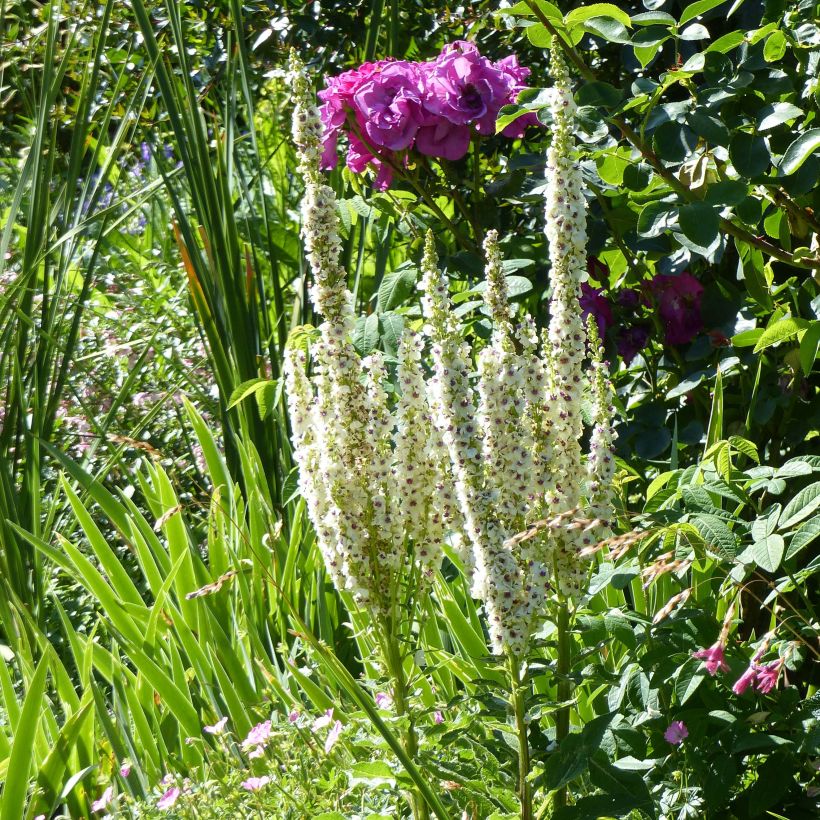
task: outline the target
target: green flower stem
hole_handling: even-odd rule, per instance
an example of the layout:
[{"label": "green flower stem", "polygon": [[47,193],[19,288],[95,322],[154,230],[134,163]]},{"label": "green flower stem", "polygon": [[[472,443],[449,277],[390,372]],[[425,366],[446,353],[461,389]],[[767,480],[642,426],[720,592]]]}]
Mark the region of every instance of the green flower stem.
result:
[{"label": "green flower stem", "polygon": [[[571,619],[567,599],[561,595],[557,620],[558,653],[556,671],[558,677],[557,688],[557,699],[560,704],[555,717],[556,737],[556,742],[558,749],[569,734],[570,707],[568,703],[572,694],[572,685],[569,675],[571,664]],[[567,805],[568,790],[565,784],[555,794],[553,800],[553,808],[556,809]]]},{"label": "green flower stem", "polygon": [[532,806],[532,795],[528,778],[530,767],[528,728],[525,717],[526,670],[522,672],[519,658],[510,652],[508,657],[511,686],[511,704],[514,712],[518,741],[519,762],[518,767],[518,795],[521,806],[521,811],[520,815],[522,820],[532,820],[533,815]]}]

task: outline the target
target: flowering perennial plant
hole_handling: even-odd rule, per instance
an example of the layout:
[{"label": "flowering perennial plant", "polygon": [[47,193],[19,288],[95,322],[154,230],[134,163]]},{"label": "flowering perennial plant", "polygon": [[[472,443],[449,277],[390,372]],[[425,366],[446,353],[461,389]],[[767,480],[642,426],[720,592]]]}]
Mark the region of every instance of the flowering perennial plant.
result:
[{"label": "flowering perennial plant", "polygon": [[[474,135],[493,135],[500,107],[515,101],[530,73],[513,55],[494,62],[481,55],[475,45],[465,40],[447,44],[436,59],[426,62],[386,60],[365,64],[327,80],[325,89],[318,93],[322,101],[321,118],[324,128],[322,166],[328,170],[337,164],[337,138],[343,130],[348,136],[347,166],[357,174],[370,165],[377,170],[376,188],[389,188],[394,171],[403,161],[402,152],[414,150],[423,155],[454,161],[462,158],[467,152]],[[506,137],[521,137],[527,125],[539,123],[534,114],[528,114],[509,124],[502,132]]]}]

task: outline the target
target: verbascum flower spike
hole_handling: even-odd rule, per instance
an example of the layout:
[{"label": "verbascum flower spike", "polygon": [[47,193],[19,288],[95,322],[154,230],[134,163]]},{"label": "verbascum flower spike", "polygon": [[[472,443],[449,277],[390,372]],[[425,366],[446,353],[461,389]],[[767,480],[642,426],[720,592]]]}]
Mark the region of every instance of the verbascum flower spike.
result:
[{"label": "verbascum flower spike", "polygon": [[582,433],[581,400],[583,389],[583,363],[586,347],[586,337],[579,303],[581,278],[585,269],[586,220],[581,173],[574,156],[573,123],[575,108],[567,68],[558,44],[554,43],[551,52],[551,71],[554,81],[551,105],[553,119],[551,144],[547,154],[546,173],[546,232],[551,265],[550,280],[552,291],[548,332],[554,399],[561,405],[555,421],[553,467],[558,472],[556,513],[578,506],[584,479],[579,441]]}]

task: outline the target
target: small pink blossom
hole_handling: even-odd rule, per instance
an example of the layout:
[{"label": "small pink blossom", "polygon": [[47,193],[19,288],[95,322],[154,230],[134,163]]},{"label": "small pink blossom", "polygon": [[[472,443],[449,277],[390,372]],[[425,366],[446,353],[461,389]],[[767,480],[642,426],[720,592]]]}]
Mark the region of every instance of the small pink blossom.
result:
[{"label": "small pink blossom", "polygon": [[221,733],[224,729],[226,725],[228,720],[227,716],[225,716],[220,719],[213,725],[208,725],[203,727],[203,731],[210,734],[217,734]]},{"label": "small pink blossom", "polygon": [[742,695],[749,687],[751,685],[756,683],[759,666],[753,662],[731,688],[736,695]]},{"label": "small pink blossom", "polygon": [[131,769],[131,764],[127,762],[123,762],[120,768],[119,773],[121,777],[126,778],[130,775]]},{"label": "small pink blossom", "polygon": [[377,706],[381,709],[389,709],[392,704],[392,699],[390,695],[386,693],[377,693],[374,699]]},{"label": "small pink blossom", "polygon": [[288,719],[291,724],[296,724],[300,717],[300,712],[294,708],[288,715]]},{"label": "small pink blossom", "polygon": [[260,747],[266,745],[270,737],[271,731],[271,721],[269,720],[258,724],[252,728],[248,735],[242,743],[242,748],[247,749],[253,746]]},{"label": "small pink blossom", "polygon": [[313,721],[312,728],[312,732],[315,733],[331,724],[333,720],[333,708],[326,710],[325,714]]},{"label": "small pink blossom", "polygon": [[156,805],[159,810],[167,810],[173,807],[180,795],[180,789],[177,787],[171,787],[160,797]]},{"label": "small pink blossom", "polygon": [[255,777],[251,777],[241,783],[241,786],[248,791],[258,791],[270,782],[271,778],[267,776]]},{"label": "small pink blossom", "polygon": [[92,801],[91,810],[93,812],[104,811],[113,798],[113,786],[108,786],[98,800]]},{"label": "small pink blossom", "polygon": [[676,745],[680,745],[687,736],[688,738],[688,729],[683,721],[673,721],[666,730],[664,734],[664,739],[671,744]]},{"label": "small pink blossom", "polygon": [[757,669],[757,678],[756,687],[759,692],[764,693],[768,693],[776,686],[783,663],[783,659],[779,659]]},{"label": "small pink blossom", "polygon": [[46,820],[46,815],[44,814],[39,814],[33,819],[36,820]]},{"label": "small pink blossom", "polygon": [[704,661],[704,665],[711,676],[715,676],[718,671],[723,672],[729,671],[729,667],[725,660],[724,649],[719,642],[710,647],[702,649],[693,654],[694,658]]},{"label": "small pink blossom", "polygon": [[343,727],[341,721],[336,720],[326,738],[324,747],[325,753],[329,753],[338,740]]},{"label": "small pink blossom", "polygon": [[438,710],[434,712],[434,720],[435,724],[442,724],[444,721],[444,717],[442,712]]},{"label": "small pink blossom", "polygon": [[249,759],[253,759],[258,758],[264,755],[264,746],[260,745],[253,748],[248,754]]}]

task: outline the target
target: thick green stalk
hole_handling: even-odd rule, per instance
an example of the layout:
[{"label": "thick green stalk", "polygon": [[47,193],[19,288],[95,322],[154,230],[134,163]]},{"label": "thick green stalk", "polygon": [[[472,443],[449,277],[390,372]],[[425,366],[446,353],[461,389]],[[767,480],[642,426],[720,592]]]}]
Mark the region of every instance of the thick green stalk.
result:
[{"label": "thick green stalk", "polygon": [[[569,727],[570,707],[568,702],[572,694],[572,685],[569,675],[571,664],[570,615],[567,599],[562,596],[560,600],[557,620],[558,652],[556,671],[558,679],[557,686],[557,699],[560,705],[557,711],[555,720],[556,732],[556,742],[558,749],[569,734]],[[568,792],[566,784],[555,793],[552,807],[556,809],[566,805]]]},{"label": "thick green stalk", "polygon": [[519,760],[518,767],[518,794],[521,807],[520,817],[524,820],[529,820],[533,817],[531,788],[528,779],[530,768],[528,729],[525,716],[526,671],[522,672],[520,661],[512,652],[508,655],[511,686],[511,703],[514,713],[518,743]]}]

